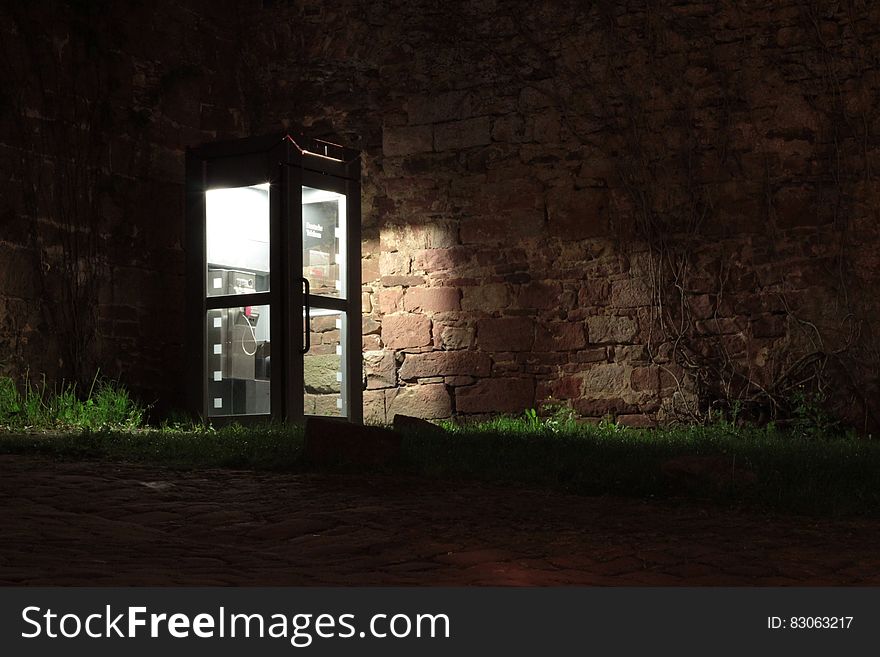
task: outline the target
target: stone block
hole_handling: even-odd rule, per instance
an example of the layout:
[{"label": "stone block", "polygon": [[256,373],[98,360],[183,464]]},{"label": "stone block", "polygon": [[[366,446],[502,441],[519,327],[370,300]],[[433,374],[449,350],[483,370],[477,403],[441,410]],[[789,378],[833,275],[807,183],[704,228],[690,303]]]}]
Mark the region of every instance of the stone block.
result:
[{"label": "stone block", "polygon": [[413,287],[407,289],[404,296],[404,310],[411,312],[446,312],[460,309],[460,293],[457,288],[449,287]]},{"label": "stone block", "polygon": [[519,308],[534,309],[549,309],[557,306],[559,302],[559,297],[561,293],[561,284],[551,281],[534,281],[520,286],[517,296],[516,303]]},{"label": "stone block", "polygon": [[376,334],[380,333],[381,329],[381,324],[370,316],[363,315],[362,318],[362,335],[367,335]]},{"label": "stone block", "polygon": [[543,214],[540,209],[526,206],[510,209],[476,214],[463,217],[460,228],[461,243],[468,245],[481,245],[504,246],[516,241],[537,238],[541,235]]},{"label": "stone block", "polygon": [[380,277],[380,284],[386,287],[402,286],[403,287],[415,286],[423,284],[425,281],[423,276],[413,275],[389,275]]},{"label": "stone block", "polygon": [[326,466],[343,465],[383,466],[391,463],[398,459],[400,454],[401,436],[390,430],[373,426],[362,426],[340,420],[314,417],[306,418],[304,438],[304,459],[310,464]]},{"label": "stone block", "polygon": [[361,273],[363,284],[369,284],[379,279],[379,261],[378,257],[373,256],[371,257],[366,257],[362,258],[362,269]]},{"label": "stone block", "polygon": [[434,351],[418,354],[407,354],[399,371],[400,379],[409,380],[433,376],[467,376],[484,377],[489,376],[491,369],[491,361],[488,355],[480,352],[470,351]]},{"label": "stone block", "polygon": [[363,393],[363,415],[364,423],[368,425],[385,425],[387,422],[385,411],[385,390],[365,390]]},{"label": "stone block", "polygon": [[323,333],[336,330],[336,324],[337,318],[331,315],[318,315],[310,318],[310,326],[313,333]]},{"label": "stone block", "polygon": [[535,339],[534,322],[530,317],[504,317],[482,319],[477,322],[477,344],[479,348],[485,351],[499,352],[504,351],[531,351]]},{"label": "stone block", "polygon": [[379,312],[384,315],[390,314],[402,309],[404,292],[403,288],[399,287],[388,288],[380,289],[377,295]]},{"label": "stone block", "polygon": [[535,331],[534,350],[538,352],[563,351],[569,351],[581,349],[586,346],[586,340],[583,322],[553,322],[546,324],[538,324]]},{"label": "stone block", "polygon": [[683,386],[688,387],[688,382],[685,371],[681,366],[673,364],[669,364],[659,368],[659,383],[661,390],[668,392],[671,390],[676,390]]},{"label": "stone block", "polygon": [[496,378],[479,380],[475,385],[456,389],[456,411],[462,413],[519,413],[534,406],[535,394],[535,385],[533,380],[529,378]]},{"label": "stone block", "polygon": [[634,414],[639,412],[638,406],[627,402],[620,398],[597,398],[586,397],[578,399],[572,400],[572,406],[577,413],[584,417],[590,417],[599,418],[611,415],[616,416],[621,415]]},{"label": "stone block", "polygon": [[584,393],[589,396],[602,397],[621,396],[628,387],[629,379],[627,366],[616,363],[597,363],[589,368],[583,376],[584,380]]},{"label": "stone block", "polygon": [[611,282],[611,296],[610,305],[616,308],[629,308],[649,306],[652,302],[652,292],[648,283],[644,279],[636,278],[628,278]]},{"label": "stone block", "polygon": [[435,248],[418,250],[413,256],[412,268],[414,272],[434,273],[462,268],[470,262],[472,257],[472,251],[465,247],[452,247],[448,248]]},{"label": "stone block", "polygon": [[[500,216],[523,219],[535,216],[532,211],[538,211],[538,222],[526,221],[539,227],[543,226],[543,199],[542,186],[533,176],[531,171],[527,170],[523,176],[511,177],[506,176],[482,184],[473,192],[472,211],[473,216],[490,218]],[[520,227],[510,226],[500,234],[503,239],[507,239],[512,234],[519,234],[523,232]]]},{"label": "stone block", "polygon": [[611,284],[607,281],[591,279],[585,282],[578,291],[578,303],[580,307],[591,306],[603,306],[608,304],[610,296]]},{"label": "stone block", "polygon": [[462,293],[461,308],[464,310],[473,310],[485,312],[493,312],[509,307],[510,296],[508,286],[503,283],[490,283],[481,285],[462,287]]},{"label": "stone block", "polygon": [[[162,301],[167,301],[169,290],[157,290],[162,293],[157,295],[155,289],[157,279],[154,272],[140,267],[122,266],[114,268],[111,275],[112,285],[112,298],[118,300],[131,298],[131,290],[138,290],[138,305],[160,305]],[[12,264],[16,262],[14,255],[0,252],[0,263],[7,263]]]},{"label": "stone block", "polygon": [[640,392],[644,391],[653,392],[658,392],[660,383],[658,368],[654,367],[637,367],[632,370],[630,378],[630,385],[633,391]]},{"label": "stone block", "polygon": [[474,346],[474,338],[475,332],[473,328],[467,327],[460,327],[444,326],[439,331],[439,342],[443,349],[449,350],[468,349]]},{"label": "stone block", "polygon": [[306,392],[319,395],[326,394],[334,394],[340,392],[340,385],[337,379],[337,374],[340,370],[340,357],[334,353],[330,354],[315,354],[309,353],[303,358],[304,382]]},{"label": "stone block", "polygon": [[[517,354],[513,353],[495,353],[493,356],[492,377],[502,377],[511,374],[515,374],[524,371],[523,363],[511,358]],[[530,370],[529,373],[535,373]],[[522,352],[519,353],[523,356]]]},{"label": "stone block", "polygon": [[624,346],[616,346],[611,349],[612,356],[611,360],[617,362],[634,364],[635,363],[643,363],[652,360],[650,353],[645,345],[628,345]]},{"label": "stone block", "polygon": [[547,109],[534,115],[532,119],[532,132],[539,140],[541,144],[555,143],[558,142],[561,128],[561,118],[557,110],[553,109]]},{"label": "stone block", "polygon": [[631,342],[637,334],[638,330],[636,321],[631,318],[623,316],[594,316],[587,319],[589,343],[594,345],[607,344],[618,344]]},{"label": "stone block", "polygon": [[431,321],[423,315],[411,314],[391,314],[383,316],[382,327],[382,340],[387,349],[403,349],[427,346],[432,343],[431,330]]},{"label": "stone block", "polygon": [[433,131],[431,125],[421,126],[385,126],[382,131],[382,148],[384,156],[400,156],[433,151]]},{"label": "stone block", "polygon": [[575,355],[575,361],[579,363],[589,363],[607,361],[608,359],[608,354],[605,347],[599,347],[578,351]]},{"label": "stone block", "polygon": [[560,399],[569,400],[581,397],[583,386],[583,378],[579,376],[565,376],[551,381],[545,382],[543,389],[546,393],[546,395],[555,399]]},{"label": "stone block", "polygon": [[380,232],[380,247],[382,252],[390,252],[399,251],[408,254],[412,254],[420,250],[452,247],[458,245],[458,226],[452,221],[431,221],[417,224],[390,224],[382,228]]},{"label": "stone block", "polygon": [[409,254],[401,252],[384,252],[379,255],[379,272],[382,277],[391,276],[405,276],[410,274],[411,258]]},{"label": "stone block", "polygon": [[434,126],[434,147],[437,152],[460,149],[489,144],[491,140],[491,117],[483,116],[462,120],[438,124]]},{"label": "stone block", "polygon": [[561,352],[531,352],[526,354],[518,354],[525,357],[523,361],[525,371],[530,373],[543,374],[558,372],[560,366],[567,362],[569,358],[569,354]]},{"label": "stone block", "polygon": [[384,350],[364,352],[363,356],[364,370],[366,374],[367,389],[388,388],[396,385],[396,366],[393,352]]},{"label": "stone block", "polygon": [[747,326],[747,322],[745,318],[735,317],[733,318],[720,317],[707,320],[698,320],[694,322],[694,328],[696,333],[700,335],[710,335],[714,336],[721,335],[733,335],[741,333]]},{"label": "stone block", "polygon": [[506,144],[517,143],[530,140],[531,132],[530,125],[528,130],[522,117],[518,115],[505,115],[495,119],[492,128],[491,136],[494,141],[506,143]]},{"label": "stone block", "polygon": [[386,400],[387,416],[393,418],[397,415],[408,415],[423,419],[440,419],[450,417],[452,413],[451,399],[445,385],[441,383],[435,384],[413,385],[387,391]]},{"label": "stone block", "polygon": [[464,118],[470,115],[472,111],[472,103],[469,95],[464,90],[456,90],[448,92],[423,96],[413,96],[407,99],[406,104],[407,117],[410,124],[427,124]]}]

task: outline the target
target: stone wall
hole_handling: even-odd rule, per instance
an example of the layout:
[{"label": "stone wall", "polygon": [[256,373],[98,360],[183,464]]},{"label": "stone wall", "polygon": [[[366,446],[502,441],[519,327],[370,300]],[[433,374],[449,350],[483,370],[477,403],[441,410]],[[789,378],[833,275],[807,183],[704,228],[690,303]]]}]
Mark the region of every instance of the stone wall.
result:
[{"label": "stone wall", "polygon": [[[878,276],[877,174],[880,8],[867,3],[799,0],[777,3],[672,1],[534,2],[327,2],[303,1],[211,4],[210,18],[192,1],[151,10],[152,31],[128,28],[125,39],[143,43],[140,48],[117,47],[122,88],[107,92],[117,108],[131,101],[134,112],[106,130],[141,167],[122,178],[136,188],[108,191],[105,251],[119,281],[98,327],[105,363],[125,352],[146,389],[162,390],[161,364],[179,351],[180,327],[161,310],[166,289],[173,307],[179,301],[182,148],[224,134],[257,134],[292,125],[363,151],[365,412],[369,421],[386,422],[399,411],[431,418],[521,411],[551,399],[569,404],[583,417],[613,415],[630,424],[704,417],[713,404],[764,419],[810,409],[814,399],[863,428],[876,427]],[[29,311],[6,313],[0,336],[46,337],[48,324],[23,320]],[[3,303],[22,303],[37,293],[6,272]],[[45,37],[49,54],[64,47],[64,25]],[[29,256],[22,237],[3,242],[23,263]],[[46,348],[15,353],[49,354],[58,347],[49,339]],[[22,100],[28,121],[42,119]]]},{"label": "stone wall", "polygon": [[46,374],[49,387],[61,379],[89,385],[96,372],[121,380],[148,403],[155,402],[161,413],[182,398],[183,220],[183,175],[185,146],[246,131],[240,113],[241,99],[234,75],[238,45],[230,20],[234,3],[202,2],[115,3],[99,2],[7,2],[0,11],[0,200],[0,374]]},{"label": "stone wall", "polygon": [[616,416],[629,424],[704,417],[713,405],[768,420],[824,404],[863,428],[875,424],[877,381],[877,154],[880,9],[861,2],[730,2],[461,2],[291,3],[255,10],[246,38],[253,119],[267,129],[290,121],[363,150],[364,173],[366,416],[380,423],[403,411],[431,418],[524,410],[551,399],[569,404],[584,417]]}]

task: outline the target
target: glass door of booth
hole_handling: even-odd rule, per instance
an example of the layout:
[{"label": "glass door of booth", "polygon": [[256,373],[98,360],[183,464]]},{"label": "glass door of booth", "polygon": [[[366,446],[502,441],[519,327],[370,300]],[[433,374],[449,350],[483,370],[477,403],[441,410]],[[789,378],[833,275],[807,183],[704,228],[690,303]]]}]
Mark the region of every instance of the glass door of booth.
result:
[{"label": "glass door of booth", "polygon": [[303,305],[301,315],[303,330],[302,351],[302,376],[303,414],[309,416],[348,417],[350,413],[349,378],[360,373],[351,371],[348,336],[351,326],[347,267],[350,260],[348,250],[348,211],[344,186],[326,177],[310,176],[304,172],[301,190],[300,262]]},{"label": "glass door of booth", "polygon": [[270,213],[270,185],[266,184],[210,189],[205,192],[206,322],[205,331],[206,339],[205,368],[208,417],[267,415],[271,414],[271,366]]}]

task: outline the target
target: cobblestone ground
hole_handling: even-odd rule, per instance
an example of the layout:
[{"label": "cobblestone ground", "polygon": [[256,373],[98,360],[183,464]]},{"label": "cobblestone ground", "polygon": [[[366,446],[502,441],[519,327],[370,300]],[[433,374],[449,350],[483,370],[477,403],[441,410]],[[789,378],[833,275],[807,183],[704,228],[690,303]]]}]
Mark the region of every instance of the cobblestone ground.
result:
[{"label": "cobblestone ground", "polygon": [[13,585],[876,585],[880,584],[880,520],[835,521],[737,513],[686,503],[579,497],[557,493],[451,482],[372,476],[277,474],[222,470],[179,472],[159,467],[88,462],[58,462],[36,457],[0,456],[0,584]]}]

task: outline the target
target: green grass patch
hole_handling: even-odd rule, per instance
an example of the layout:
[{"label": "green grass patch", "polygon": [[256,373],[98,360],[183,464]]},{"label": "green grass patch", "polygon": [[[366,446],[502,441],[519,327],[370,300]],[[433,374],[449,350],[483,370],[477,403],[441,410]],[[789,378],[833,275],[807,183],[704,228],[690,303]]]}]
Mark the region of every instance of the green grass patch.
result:
[{"label": "green grass patch", "polygon": [[44,379],[35,383],[27,379],[20,385],[8,377],[0,377],[0,427],[9,431],[36,430],[98,430],[107,429],[132,430],[140,428],[144,423],[146,408],[130,396],[127,390],[116,382],[96,376],[88,390],[80,391],[75,384],[61,384],[60,388],[48,388]]},{"label": "green grass patch", "polygon": [[299,427],[270,423],[251,427],[232,425],[218,429],[207,427],[145,429],[134,431],[111,430],[44,433],[12,433],[0,434],[0,453],[32,453],[62,459],[92,459],[159,464],[180,468],[220,467],[296,471],[302,469],[302,455],[303,434]]}]

